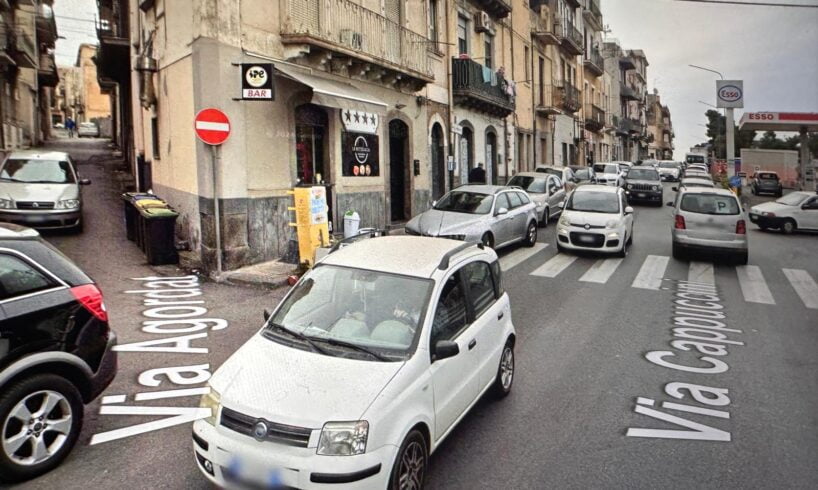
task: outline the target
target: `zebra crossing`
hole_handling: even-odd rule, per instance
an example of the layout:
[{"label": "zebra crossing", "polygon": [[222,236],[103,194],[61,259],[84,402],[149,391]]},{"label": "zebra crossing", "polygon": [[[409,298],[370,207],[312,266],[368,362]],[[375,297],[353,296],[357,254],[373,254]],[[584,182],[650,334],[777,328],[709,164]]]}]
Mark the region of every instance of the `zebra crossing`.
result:
[{"label": "zebra crossing", "polygon": [[[773,295],[768,280],[761,268],[756,265],[735,266],[735,274],[744,302],[766,305],[776,305],[776,298],[794,292],[806,308],[818,310],[818,282],[808,271],[801,269],[785,268],[781,270],[790,288],[779,287]],[[657,255],[648,255],[643,260],[630,285],[633,289],[658,290],[662,288],[671,260],[669,256]],[[564,275],[573,267],[587,267],[587,261],[578,261],[579,256],[565,253],[557,253],[546,260],[527,274],[537,278],[554,279]],[[634,259],[608,258],[599,258],[583,272],[578,281],[584,283],[605,284],[618,273],[625,274],[623,262]],[[501,268],[506,272],[547,250],[548,244],[538,243],[535,247],[518,249],[500,258]],[[716,284],[715,266],[711,263],[691,261],[688,265],[687,281],[708,284]]]}]

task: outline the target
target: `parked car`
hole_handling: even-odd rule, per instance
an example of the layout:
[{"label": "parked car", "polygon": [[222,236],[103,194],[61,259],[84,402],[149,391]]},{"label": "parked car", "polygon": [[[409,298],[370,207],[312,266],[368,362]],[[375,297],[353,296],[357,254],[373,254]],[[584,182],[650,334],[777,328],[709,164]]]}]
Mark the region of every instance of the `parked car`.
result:
[{"label": "parked car", "polygon": [[[210,393],[202,398],[201,407],[211,408],[211,416],[193,423],[193,452],[202,475],[220,487],[287,488],[423,488],[429,458],[455,426],[485,393],[500,399],[511,391],[515,373],[515,333],[508,294],[504,293],[498,256],[490,248],[433,238],[388,236],[362,240],[330,254],[303,276],[271,314],[265,312],[265,325],[229,358],[209,379]],[[485,411],[485,423],[502,424],[498,411]]]},{"label": "parked car", "polygon": [[40,229],[72,229],[80,232],[83,227],[81,186],[90,184],[90,180],[80,178],[75,166],[67,153],[61,152],[42,152],[31,150],[12,152],[4,161],[0,167],[0,221],[13,223]]},{"label": "parked car", "polygon": [[703,165],[694,164],[690,164],[685,168],[684,175],[686,177],[692,174],[704,174],[709,176],[710,174],[707,168]]},{"label": "parked car", "polygon": [[559,253],[568,250],[585,250],[616,253],[619,257],[625,257],[633,239],[634,209],[627,204],[625,192],[622,188],[605,185],[583,185],[575,190],[568,198],[558,225],[556,246]]},{"label": "parked car", "polygon": [[691,188],[695,187],[708,188],[714,188],[715,186],[713,182],[710,178],[688,177],[681,179],[679,186],[672,187],[672,190],[678,192],[680,188]]},{"label": "parked car", "polygon": [[577,180],[577,185],[590,184],[596,183],[596,176],[593,167],[585,167],[575,170],[575,177]]},{"label": "parked car", "polygon": [[653,167],[648,166],[644,167],[634,167],[628,174],[626,178],[626,192],[629,202],[639,201],[642,202],[652,202],[661,207],[663,200],[663,187],[659,172]]},{"label": "parked car", "polygon": [[709,173],[698,170],[687,169],[684,173],[683,179],[689,179],[694,178],[699,179],[710,180],[712,183],[712,177]]},{"label": "parked car", "polygon": [[77,133],[78,137],[93,137],[97,138],[100,137],[100,132],[99,128],[97,124],[92,122],[83,122],[78,124],[77,129]]},{"label": "parked car", "polygon": [[768,202],[752,207],[749,214],[751,222],[755,223],[760,229],[765,230],[769,228],[778,229],[787,234],[791,234],[799,229],[818,231],[818,193],[796,191],[788,194],[773,202]]},{"label": "parked car", "polygon": [[520,172],[513,176],[507,184],[511,187],[518,187],[526,191],[536,206],[538,222],[541,226],[547,226],[551,218],[559,214],[562,209],[560,206],[565,200],[566,194],[559,178],[554,175],[535,172]]},{"label": "parked car", "polygon": [[71,451],[81,431],[84,406],[92,402],[110,383],[115,376],[117,364],[116,353],[112,350],[117,338],[110,328],[102,294],[96,284],[72,262],[31,229],[11,224],[0,224],[0,430],[0,480],[20,481],[36,477],[58,466]]},{"label": "parked car", "polygon": [[764,193],[772,194],[780,198],[783,194],[783,186],[776,172],[766,171],[758,171],[753,174],[751,178],[751,192],[755,195],[760,195]]},{"label": "parked car", "polygon": [[673,210],[674,221],[671,228],[672,236],[672,255],[678,259],[685,258],[690,251],[701,251],[709,253],[725,253],[734,257],[740,264],[748,263],[748,244],[745,221],[740,201],[734,193],[726,189],[682,188],[677,195],[676,201],[667,203]]},{"label": "parked car", "polygon": [[537,238],[538,219],[536,206],[524,191],[502,186],[482,185],[465,185],[454,189],[435,202],[432,208],[412,218],[405,227],[406,234],[446,238],[471,242],[479,242],[494,249],[522,241],[528,246],[534,246]]},{"label": "parked car", "polygon": [[596,163],[592,166],[596,175],[596,180],[598,184],[621,187],[624,186],[624,173],[623,166],[619,163]]},{"label": "parked car", "polygon": [[557,176],[560,180],[564,189],[567,194],[576,188],[577,180],[573,169],[569,166],[562,167],[550,166],[537,166],[534,172],[543,173],[548,173]]},{"label": "parked car", "polygon": [[663,181],[673,181],[677,182],[680,180],[682,171],[681,166],[679,163],[671,161],[662,161],[658,163],[657,169]]}]

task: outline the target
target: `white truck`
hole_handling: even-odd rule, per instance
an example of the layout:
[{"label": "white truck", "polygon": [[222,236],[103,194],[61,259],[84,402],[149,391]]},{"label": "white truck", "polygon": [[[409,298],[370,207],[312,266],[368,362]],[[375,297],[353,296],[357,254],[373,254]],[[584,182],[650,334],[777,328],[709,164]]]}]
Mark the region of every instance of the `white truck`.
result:
[{"label": "white truck", "polygon": [[761,171],[768,171],[777,173],[782,184],[786,188],[798,188],[799,184],[799,156],[798,151],[790,150],[750,149],[745,148],[740,150],[741,156],[741,171],[746,172],[747,176],[751,178],[754,173]]}]

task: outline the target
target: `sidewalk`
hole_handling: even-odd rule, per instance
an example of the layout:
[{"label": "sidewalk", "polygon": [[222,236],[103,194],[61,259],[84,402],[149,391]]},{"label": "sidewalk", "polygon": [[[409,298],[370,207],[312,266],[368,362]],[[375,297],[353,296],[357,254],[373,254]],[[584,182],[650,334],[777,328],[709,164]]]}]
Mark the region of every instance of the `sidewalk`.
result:
[{"label": "sidewalk", "polygon": [[288,284],[287,280],[289,276],[296,274],[298,265],[276,261],[269,261],[243,267],[235,270],[227,271],[223,272],[220,278],[230,284],[239,285],[259,286],[272,289],[287,286]]}]

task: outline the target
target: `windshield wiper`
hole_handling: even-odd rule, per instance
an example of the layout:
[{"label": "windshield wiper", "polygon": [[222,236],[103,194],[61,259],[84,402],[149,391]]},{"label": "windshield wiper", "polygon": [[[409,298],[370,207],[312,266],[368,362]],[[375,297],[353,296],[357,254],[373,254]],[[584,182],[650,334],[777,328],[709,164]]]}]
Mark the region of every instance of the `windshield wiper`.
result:
[{"label": "windshield wiper", "polygon": [[345,347],[362,352],[368,354],[377,359],[381,361],[388,361],[390,360],[386,357],[365,347],[352,343],[335,339],[328,337],[321,337],[311,336],[308,338],[312,339],[322,341],[334,346],[340,346]]},{"label": "windshield wiper", "polygon": [[321,348],[311,340],[311,338],[304,335],[298,332],[289,329],[281,325],[271,322],[268,326],[268,328],[272,328],[277,330],[288,334],[293,337],[303,341],[310,346],[316,352],[326,355],[329,355],[325,350]]}]

